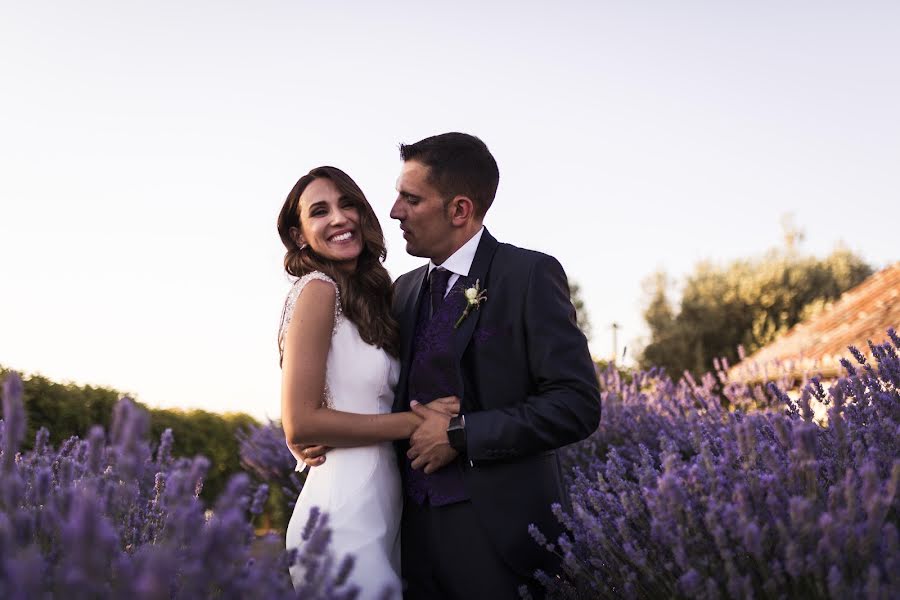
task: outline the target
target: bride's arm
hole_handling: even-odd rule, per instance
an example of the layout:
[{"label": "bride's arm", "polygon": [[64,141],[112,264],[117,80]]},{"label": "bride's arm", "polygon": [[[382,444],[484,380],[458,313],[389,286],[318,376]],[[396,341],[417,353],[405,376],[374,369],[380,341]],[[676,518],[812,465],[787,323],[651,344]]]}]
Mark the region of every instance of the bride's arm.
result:
[{"label": "bride's arm", "polygon": [[[335,447],[363,446],[380,442],[409,438],[422,419],[411,412],[384,414],[358,414],[338,411],[321,406],[325,387],[326,362],[331,343],[336,295],[333,285],[318,279],[308,283],[298,297],[285,337],[282,367],[282,422],[288,445],[292,447],[304,445],[325,445]],[[340,376],[354,377],[353,371]]]}]

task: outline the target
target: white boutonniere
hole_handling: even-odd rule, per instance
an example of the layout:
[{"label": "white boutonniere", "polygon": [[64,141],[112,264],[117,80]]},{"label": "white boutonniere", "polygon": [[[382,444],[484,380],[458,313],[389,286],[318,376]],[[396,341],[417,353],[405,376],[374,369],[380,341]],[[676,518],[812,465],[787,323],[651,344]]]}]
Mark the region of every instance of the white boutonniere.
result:
[{"label": "white boutonniere", "polygon": [[476,280],[475,285],[464,290],[464,294],[466,301],[466,306],[463,312],[453,327],[458,328],[470,313],[473,309],[477,310],[483,302],[487,301],[487,290],[480,287],[480,280]]}]

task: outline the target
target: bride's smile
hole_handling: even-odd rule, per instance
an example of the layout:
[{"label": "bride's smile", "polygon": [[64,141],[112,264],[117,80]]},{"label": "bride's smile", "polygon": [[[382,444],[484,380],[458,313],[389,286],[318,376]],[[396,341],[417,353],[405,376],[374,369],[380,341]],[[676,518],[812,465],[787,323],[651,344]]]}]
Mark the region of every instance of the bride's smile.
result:
[{"label": "bride's smile", "polygon": [[299,203],[300,215],[300,230],[296,233],[299,245],[305,244],[314,252],[323,258],[332,261],[349,271],[353,271],[364,245],[362,232],[360,226],[360,211],[354,199],[342,194],[333,182],[325,178],[319,178],[312,181],[302,193]]}]

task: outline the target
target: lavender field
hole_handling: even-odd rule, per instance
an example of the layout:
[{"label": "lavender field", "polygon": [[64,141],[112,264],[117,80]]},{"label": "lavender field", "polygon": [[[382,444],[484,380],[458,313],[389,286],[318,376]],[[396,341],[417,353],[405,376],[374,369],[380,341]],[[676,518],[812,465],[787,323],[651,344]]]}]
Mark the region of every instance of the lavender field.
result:
[{"label": "lavender field", "polygon": [[[555,598],[900,598],[900,500],[896,494],[900,480],[900,337],[890,330],[891,343],[870,348],[877,364],[867,364],[863,355],[853,349],[858,365],[842,360],[847,374],[827,389],[813,376],[795,403],[774,383],[765,388],[727,382],[727,365],[698,382],[688,377],[676,383],[654,371],[636,374],[627,381],[613,368],[601,373],[603,415],[600,428],[585,443],[568,448],[573,509],[556,511],[569,533],[561,540],[546,540],[535,530],[532,537],[563,557],[565,576],[561,579],[541,578]],[[816,424],[811,406],[813,399],[828,405],[827,424]]]},{"label": "lavender field", "polygon": [[[811,376],[795,402],[785,392],[793,383],[785,380],[765,387],[729,382],[723,368],[698,380],[687,377],[676,382],[656,370],[624,374],[612,367],[599,372],[604,410],[600,427],[587,441],[564,450],[571,489],[572,507],[554,507],[568,533],[554,541],[533,530],[532,538],[562,558],[563,576],[537,575],[552,598],[900,598],[900,501],[896,492],[900,481],[900,337],[890,330],[891,343],[871,347],[872,364],[856,351],[854,362],[843,361],[847,375],[827,386]],[[327,514],[310,523],[304,556],[286,554],[279,533],[255,536],[252,522],[262,510],[270,486],[277,486],[289,503],[302,487],[277,425],[253,428],[240,436],[242,461],[248,473],[235,476],[213,506],[206,508],[198,497],[208,460],[171,457],[171,433],[152,443],[147,438],[146,416],[127,399],[118,403],[110,432],[95,427],[84,439],[72,438],[57,448],[50,447],[46,430],[39,431],[33,450],[19,451],[25,429],[20,380],[14,375],[5,381],[0,429],[0,597],[133,598],[353,598],[354,591],[343,584],[353,560],[328,555]],[[305,590],[293,591],[286,570],[291,559],[317,565]],[[827,405],[827,420],[818,423],[813,417],[812,402]]]},{"label": "lavender field", "polygon": [[[73,436],[56,449],[48,445],[49,431],[40,428],[32,451],[19,452],[26,425],[22,401],[22,381],[13,373],[3,384],[3,419],[0,423],[0,598],[11,600],[42,598],[100,599],[105,598],[156,599],[181,598],[267,598],[350,599],[356,591],[342,584],[352,566],[352,557],[339,563],[325,551],[328,541],[327,516],[310,520],[305,533],[310,542],[300,557],[284,552],[283,539],[277,533],[256,537],[251,520],[262,512],[268,493],[267,484],[252,485],[248,474],[234,475],[213,506],[206,507],[199,497],[210,462],[204,457],[176,458],[171,455],[173,436],[168,429],[151,449],[147,414],[126,398],[117,403],[110,432],[95,426],[83,440]],[[307,586],[295,592],[286,571],[291,560],[303,561],[313,566]]]}]

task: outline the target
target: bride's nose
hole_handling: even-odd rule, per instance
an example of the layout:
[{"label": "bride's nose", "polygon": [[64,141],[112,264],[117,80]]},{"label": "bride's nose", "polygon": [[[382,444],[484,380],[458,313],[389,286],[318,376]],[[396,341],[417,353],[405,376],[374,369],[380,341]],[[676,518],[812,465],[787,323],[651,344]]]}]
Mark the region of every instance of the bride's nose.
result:
[{"label": "bride's nose", "polygon": [[339,209],[332,212],[331,225],[342,225],[348,222],[348,219],[343,210]]}]

